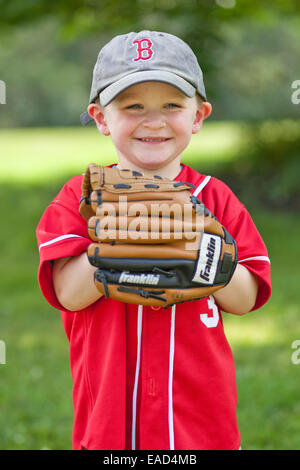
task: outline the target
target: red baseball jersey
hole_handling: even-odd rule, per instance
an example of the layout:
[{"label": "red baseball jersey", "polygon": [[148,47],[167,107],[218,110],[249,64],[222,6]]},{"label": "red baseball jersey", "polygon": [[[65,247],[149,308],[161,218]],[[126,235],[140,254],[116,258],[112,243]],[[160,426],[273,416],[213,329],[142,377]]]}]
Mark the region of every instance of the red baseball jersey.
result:
[{"label": "red baseball jersey", "polygon": [[[167,309],[123,303],[103,296],[97,302],[78,312],[71,312],[63,308],[55,294],[52,278],[52,260],[82,254],[91,242],[88,236],[86,222],[78,212],[83,175],[78,175],[69,180],[44,213],[37,228],[37,236],[40,254],[39,281],[43,294],[50,304],[61,311],[64,328],[70,344],[70,359],[73,382],[74,423],[73,432],[73,449],[134,449],[157,450],[237,449],[241,446],[236,414],[237,397],[235,371],[233,356],[224,332],[221,313],[212,295],[197,301],[178,304]],[[271,295],[270,264],[266,247],[246,208],[223,182],[213,177],[202,175],[183,164],[177,179],[197,186],[195,190],[191,190],[216,216],[220,222],[236,240],[239,261],[258,277],[259,289],[254,310],[262,306]]]}]

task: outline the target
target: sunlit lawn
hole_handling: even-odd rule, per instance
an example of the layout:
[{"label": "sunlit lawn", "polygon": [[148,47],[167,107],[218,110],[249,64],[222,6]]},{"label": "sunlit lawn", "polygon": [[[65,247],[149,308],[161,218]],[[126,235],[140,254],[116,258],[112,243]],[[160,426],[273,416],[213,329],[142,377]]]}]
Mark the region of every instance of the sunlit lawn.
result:
[{"label": "sunlit lawn", "polygon": [[[1,243],[0,338],[6,345],[6,364],[0,364],[0,449],[71,449],[72,415],[72,385],[68,356],[68,344],[58,312],[49,306],[41,295],[37,282],[38,256],[35,235],[35,228],[42,213],[67,178],[78,172],[82,173],[89,162],[110,163],[116,159],[108,138],[101,138],[93,128],[80,129],[20,129],[0,132],[1,156],[0,193],[2,219],[1,228]],[[252,215],[267,244],[272,264],[273,295],[270,301],[259,311],[240,317],[224,314],[224,327],[235,357],[239,397],[238,416],[243,449],[300,449],[300,413],[299,390],[300,366],[291,362],[293,340],[300,339],[299,265],[300,255],[300,221],[296,215],[253,209]],[[189,164],[210,159],[222,161],[222,147],[226,158],[231,158],[240,138],[238,126],[215,124],[202,129],[202,138],[193,139],[190,151],[186,153],[185,161]],[[235,139],[234,149],[231,139]]]},{"label": "sunlit lawn", "polygon": [[[117,161],[116,153],[109,137],[105,137],[98,133],[96,127],[92,124],[86,127],[70,128],[45,128],[0,130],[1,154],[1,168],[0,181],[24,181],[28,182],[37,181],[49,181],[49,178],[57,179],[59,175],[69,173],[82,173],[87,165],[92,162],[100,164],[107,164]],[[184,154],[183,161],[189,163],[202,160],[205,164],[211,160],[216,161],[232,158],[241,141],[242,133],[240,126],[233,123],[208,123],[199,134],[193,136],[190,145]]]}]

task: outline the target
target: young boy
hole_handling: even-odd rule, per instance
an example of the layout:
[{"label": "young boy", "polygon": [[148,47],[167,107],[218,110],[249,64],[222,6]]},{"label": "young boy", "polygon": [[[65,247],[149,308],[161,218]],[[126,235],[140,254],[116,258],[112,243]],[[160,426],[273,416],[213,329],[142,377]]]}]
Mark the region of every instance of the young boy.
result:
[{"label": "young boy", "polygon": [[49,303],[61,311],[64,327],[70,343],[70,363],[74,383],[73,394],[74,412],[73,449],[176,449],[240,449],[240,437],[236,417],[237,399],[233,356],[223,331],[221,310],[240,315],[261,307],[271,295],[270,263],[265,245],[246,209],[226,185],[213,177],[202,175],[180,162],[181,155],[194,133],[198,132],[213,108],[206,98],[201,70],[193,53],[187,44],[175,36],[159,32],[143,31],[114,37],[100,52],[95,66],[88,114],[81,115],[83,124],[93,119],[100,133],[111,137],[118,156],[118,168],[136,170],[190,183],[196,186],[195,194],[235,239],[238,249],[239,263],[229,284],[211,296],[196,301],[178,304],[167,309],[127,304],[102,296],[95,286],[93,277],[95,269],[88,261],[86,250],[91,241],[88,236],[86,222],[78,213],[83,175],[75,176],[65,185],[43,215],[37,229],[40,254],[39,280],[42,291]]}]

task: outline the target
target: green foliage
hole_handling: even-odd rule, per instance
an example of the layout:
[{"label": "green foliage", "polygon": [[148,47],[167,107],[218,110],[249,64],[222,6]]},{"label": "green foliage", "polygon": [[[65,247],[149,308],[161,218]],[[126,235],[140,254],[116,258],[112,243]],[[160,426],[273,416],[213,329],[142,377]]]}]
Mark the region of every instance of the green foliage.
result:
[{"label": "green foliage", "polygon": [[84,31],[89,32],[104,28],[130,24],[139,24],[152,22],[158,23],[175,19],[177,23],[182,17],[186,18],[185,26],[187,29],[188,20],[192,20],[192,25],[195,17],[202,19],[204,23],[234,20],[245,17],[263,21],[274,15],[289,16],[298,14],[300,9],[298,0],[291,0],[287,3],[280,0],[273,0],[271,4],[268,0],[261,1],[241,0],[234,2],[232,7],[226,8],[226,1],[221,2],[214,2],[210,0],[186,0],[183,5],[180,0],[117,0],[113,2],[106,0],[99,2],[91,2],[87,0],[29,0],[25,3],[20,0],[9,2],[5,0],[0,0],[1,18],[1,26],[16,26],[35,21],[52,15],[60,18],[62,24],[74,30],[74,34]]},{"label": "green foliage", "polygon": [[[236,126],[235,143],[231,151],[231,157],[216,161],[215,159],[202,161],[194,161],[194,167],[200,171],[213,174],[226,182],[239,196],[245,204],[254,207],[258,206],[295,211],[300,209],[300,187],[299,183],[300,167],[300,120],[277,120],[252,123],[240,123]],[[214,138],[218,141],[218,131]]]},{"label": "green foliage", "polygon": [[93,67],[100,48],[115,35],[143,29],[163,30],[177,35],[189,43],[196,54],[203,69],[208,98],[213,103],[214,119],[245,120],[280,119],[285,117],[296,118],[299,114],[299,108],[291,103],[291,83],[298,78],[299,48],[299,2],[294,1],[254,2],[247,0],[238,0],[233,8],[222,8],[213,0],[189,0],[183,3],[176,0],[126,0],[91,2],[86,0],[66,1],[32,0],[28,2],[0,0],[1,15],[0,20],[0,79],[6,83],[7,97],[7,106],[0,106],[0,127],[79,125],[79,114],[85,110],[88,102]]},{"label": "green foliage", "polygon": [[88,97],[93,63],[100,47],[98,40],[81,42],[66,43],[57,45],[58,24],[52,21],[46,21],[33,28],[27,25],[15,31],[12,35],[3,35],[0,50],[1,78],[6,84],[6,105],[0,106],[0,127],[10,127],[45,126],[79,124],[79,116],[86,108]]},{"label": "green foliage", "polygon": [[259,22],[246,18],[233,25],[229,23],[224,23],[220,26],[222,33],[223,41],[215,46],[213,50],[214,71],[209,75],[208,86],[212,93],[208,95],[212,101],[214,110],[213,117],[219,119],[239,120],[245,120],[254,123],[269,119],[299,118],[299,105],[294,104],[291,98],[294,90],[291,86],[299,76],[298,64],[300,60],[300,31],[299,24],[294,21],[289,21],[285,18],[272,22]]},{"label": "green foliage", "polygon": [[283,120],[281,121],[267,121],[257,124],[249,125],[247,134],[239,161],[235,162],[233,171],[240,173],[243,180],[252,181],[252,187],[257,189],[247,195],[247,200],[253,193],[257,201],[261,204],[277,207],[291,209],[300,209],[300,187],[299,183],[300,167],[300,120]]}]

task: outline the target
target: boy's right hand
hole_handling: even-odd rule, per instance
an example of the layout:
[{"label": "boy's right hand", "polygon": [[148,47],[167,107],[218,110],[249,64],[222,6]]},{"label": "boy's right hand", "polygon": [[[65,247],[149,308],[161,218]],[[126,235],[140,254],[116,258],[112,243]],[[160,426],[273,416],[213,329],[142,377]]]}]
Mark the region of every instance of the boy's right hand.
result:
[{"label": "boy's right hand", "polygon": [[237,264],[237,248],[234,240],[202,202],[192,195],[190,185],[158,176],[150,177],[131,170],[118,170],[90,165],[86,173],[82,187],[83,195],[79,211],[88,221],[89,236],[97,243],[91,244],[88,249],[89,262],[97,268],[95,275],[95,284],[101,293],[108,297],[128,303],[168,307],[176,303],[199,299],[212,294],[226,285],[231,279]]}]

